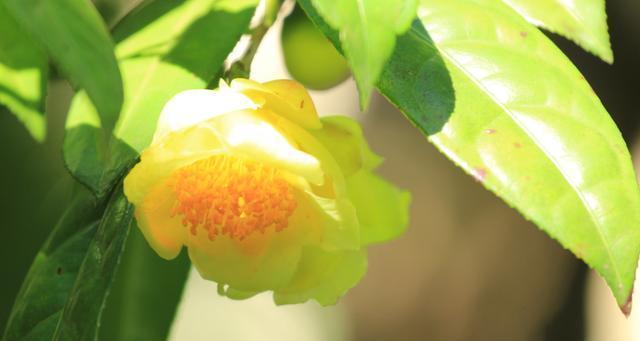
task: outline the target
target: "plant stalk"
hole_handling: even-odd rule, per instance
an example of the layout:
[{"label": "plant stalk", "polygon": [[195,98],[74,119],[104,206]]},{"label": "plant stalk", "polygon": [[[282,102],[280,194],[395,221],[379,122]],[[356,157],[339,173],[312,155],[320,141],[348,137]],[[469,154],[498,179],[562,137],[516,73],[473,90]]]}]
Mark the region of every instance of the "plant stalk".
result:
[{"label": "plant stalk", "polygon": [[250,78],[251,65],[259,47],[264,37],[277,18],[282,2],[281,0],[265,0],[265,12],[261,21],[251,32],[250,42],[242,57],[231,65],[225,74],[225,80],[228,82],[235,78]]}]

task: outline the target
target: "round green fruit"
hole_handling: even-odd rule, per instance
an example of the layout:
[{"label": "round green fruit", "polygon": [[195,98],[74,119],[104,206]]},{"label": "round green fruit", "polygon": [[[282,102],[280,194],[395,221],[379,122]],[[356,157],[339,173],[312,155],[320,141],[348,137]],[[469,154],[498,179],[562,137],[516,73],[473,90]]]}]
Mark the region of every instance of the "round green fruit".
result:
[{"label": "round green fruit", "polygon": [[345,60],[326,37],[320,32],[306,16],[303,11],[296,7],[292,14],[285,19],[282,34],[282,43],[286,67],[293,78],[310,89],[323,90],[333,87],[344,81],[350,74],[348,65]]}]

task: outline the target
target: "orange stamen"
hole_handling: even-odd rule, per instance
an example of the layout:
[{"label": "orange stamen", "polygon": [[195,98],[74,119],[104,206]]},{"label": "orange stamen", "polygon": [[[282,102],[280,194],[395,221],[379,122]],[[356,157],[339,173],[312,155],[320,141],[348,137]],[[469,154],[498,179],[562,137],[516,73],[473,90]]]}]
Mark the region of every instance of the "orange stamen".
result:
[{"label": "orange stamen", "polygon": [[181,168],[174,172],[168,182],[176,196],[177,200],[171,216],[180,215],[184,226],[189,228],[192,234],[196,234],[199,227],[204,228],[208,233],[209,240],[214,240],[219,233],[241,241],[250,234],[259,231],[263,233],[273,225],[276,231],[280,231],[288,226],[288,221],[297,205],[291,186],[282,176],[279,170],[271,166],[257,162],[226,155],[216,155]]}]

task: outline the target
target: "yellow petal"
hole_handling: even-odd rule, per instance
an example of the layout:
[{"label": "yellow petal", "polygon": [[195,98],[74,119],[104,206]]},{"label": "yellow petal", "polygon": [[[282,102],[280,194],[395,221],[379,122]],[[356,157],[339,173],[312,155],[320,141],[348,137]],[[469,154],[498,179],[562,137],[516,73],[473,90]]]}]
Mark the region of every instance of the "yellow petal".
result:
[{"label": "yellow petal", "polygon": [[141,160],[131,171],[125,179],[125,193],[130,201],[135,204],[141,201],[153,185],[165,179],[177,169],[204,158],[223,153],[244,157],[271,165],[295,175],[288,178],[298,187],[302,186],[295,176],[299,176],[314,184],[323,184],[324,174],[319,162],[316,158],[295,148],[282,133],[275,128],[256,111],[247,110],[219,115],[198,124],[168,134],[145,150],[141,156]]},{"label": "yellow petal", "polygon": [[345,177],[347,177],[361,169],[374,169],[382,162],[382,158],[374,153],[369,147],[359,124],[354,120],[345,116],[330,116],[321,118],[323,125],[322,129],[310,131],[333,155],[340,167]]},{"label": "yellow petal", "polygon": [[328,252],[312,246],[304,250],[302,258],[294,277],[287,287],[274,291],[274,300],[278,305],[285,304],[301,303],[313,298],[324,306],[335,304],[339,298],[345,294],[347,290],[353,287],[365,274],[367,266],[366,250]]},{"label": "yellow petal", "polygon": [[124,192],[130,202],[136,205],[141,203],[153,186],[164,181],[174,171],[179,168],[212,155],[227,152],[216,134],[212,132],[210,126],[196,125],[167,135],[157,143],[147,148],[141,155],[141,159],[124,179]]},{"label": "yellow petal", "polygon": [[312,100],[305,88],[297,82],[289,80],[281,80],[273,81],[262,84],[246,79],[236,79],[231,82],[231,88],[247,95],[256,103],[263,103],[263,108],[268,109],[307,129],[318,129],[322,127],[321,123]]},{"label": "yellow petal", "polygon": [[300,259],[302,247],[311,243],[317,243],[320,237],[322,219],[311,205],[306,204],[306,196],[299,191],[295,191],[299,206],[291,217],[288,226],[279,232],[274,231],[273,226],[264,233],[253,233],[242,240],[233,239],[223,235],[219,235],[213,240],[209,239],[206,232],[201,229],[196,235],[188,234],[188,240],[189,254],[193,263],[203,278],[228,286],[237,292],[258,292],[281,287],[289,283]]},{"label": "yellow petal", "polygon": [[135,206],[135,214],[138,226],[152,248],[163,258],[168,260],[174,258],[179,254],[185,240],[186,228],[182,225],[179,217],[170,217],[175,198],[169,186],[162,182],[153,187],[143,201]]},{"label": "yellow petal", "polygon": [[397,188],[380,177],[367,170],[362,170],[347,179],[349,198],[354,205],[360,222],[361,242],[364,245],[386,241],[399,236],[407,229],[409,217],[409,206],[411,199],[410,193]]},{"label": "yellow petal", "polygon": [[[353,207],[349,201],[345,180],[341,170],[335,159],[323,144],[306,130],[283,117],[272,115],[266,112],[265,117],[299,145],[300,149],[312,155],[319,160],[325,178],[323,186],[312,186],[312,191],[317,201],[318,205],[323,206],[331,201],[319,200],[319,198],[332,199],[331,205],[335,208],[334,218],[336,217],[335,223],[327,226],[327,234],[326,244],[336,243],[333,248],[350,249],[356,249],[360,247],[358,219]],[[324,245],[328,248],[332,248],[330,245]]]}]

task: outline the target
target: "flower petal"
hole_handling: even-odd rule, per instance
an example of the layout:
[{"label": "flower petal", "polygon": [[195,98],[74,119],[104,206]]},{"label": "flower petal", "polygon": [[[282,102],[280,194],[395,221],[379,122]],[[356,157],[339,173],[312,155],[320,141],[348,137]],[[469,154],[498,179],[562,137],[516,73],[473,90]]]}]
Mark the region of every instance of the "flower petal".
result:
[{"label": "flower petal", "polygon": [[[354,208],[347,198],[347,190],[345,180],[340,167],[327,148],[317,139],[306,130],[286,119],[280,116],[267,112],[263,114],[267,120],[277,127],[296,142],[300,149],[312,155],[319,160],[324,176],[324,183],[320,186],[311,186],[312,196],[317,202],[319,206],[323,207],[326,211],[330,211],[330,205],[335,208],[334,215],[334,224],[327,226],[326,238],[323,246],[328,249],[356,249],[360,248],[358,219]],[[335,241],[336,245],[329,245]],[[331,200],[321,200],[322,198]]]},{"label": "flower petal", "polygon": [[322,184],[324,180],[324,175],[319,162],[315,157],[298,149],[289,141],[285,135],[261,116],[262,111],[245,110],[216,117],[206,122],[218,135],[225,144],[232,154],[243,155],[257,161],[267,163],[303,177],[313,184]]},{"label": "flower petal", "polygon": [[246,79],[234,79],[231,83],[231,88],[245,94],[250,97],[256,102],[264,103],[263,107],[276,113],[307,129],[318,129],[323,126],[319,118],[312,100],[305,88],[300,84],[291,80],[278,80],[269,82],[262,84]]},{"label": "flower petal", "polygon": [[258,292],[281,287],[289,283],[298,265],[303,247],[308,244],[315,242],[320,238],[321,228],[316,210],[310,205],[306,204],[306,195],[296,190],[296,196],[299,204],[289,222],[289,226],[278,233],[271,228],[264,233],[254,233],[242,240],[231,239],[225,235],[219,235],[213,240],[209,239],[206,232],[199,230],[196,235],[189,234],[187,243],[191,260],[203,278],[225,285],[237,292]]},{"label": "flower petal", "polygon": [[347,290],[353,287],[365,274],[367,267],[366,250],[328,252],[316,247],[309,247],[304,249],[302,258],[294,277],[286,288],[274,291],[274,300],[278,305],[287,304],[301,303],[313,298],[324,306],[335,304],[340,297],[345,294]]},{"label": "flower petal", "polygon": [[159,118],[153,140],[153,144],[157,143],[168,134],[185,128],[207,120],[215,116],[231,112],[252,109],[257,109],[259,106],[244,94],[234,91],[227,87],[225,83],[221,82],[221,87],[215,90],[197,89],[180,92],[167,102],[163,109]]},{"label": "flower petal", "polygon": [[212,155],[227,152],[223,145],[210,127],[203,125],[197,125],[169,134],[155,144],[143,151],[140,162],[131,170],[124,180],[124,192],[130,202],[136,205],[140,204],[153,186],[164,181],[172,172],[179,168]]},{"label": "flower petal", "polygon": [[185,233],[186,229],[182,226],[180,217],[171,217],[171,211],[176,200],[170,188],[166,183],[163,182],[153,187],[143,201],[139,203],[135,206],[135,214],[138,226],[150,245],[158,254],[161,257],[168,260],[175,258],[179,253],[186,239]]},{"label": "flower petal", "polygon": [[382,158],[371,151],[360,126],[355,120],[345,116],[331,116],[321,118],[323,125],[322,129],[310,131],[333,155],[340,167],[345,177],[347,177],[361,169],[366,169],[370,170],[376,168],[382,162]]},{"label": "flower petal", "polygon": [[359,217],[362,245],[366,245],[386,241],[399,236],[407,229],[409,217],[409,208],[411,197],[409,192],[400,190],[380,177],[369,171],[362,170],[347,179],[347,187],[350,200],[354,205]]},{"label": "flower petal", "polygon": [[217,287],[218,294],[236,300],[242,300],[250,298],[260,293],[259,291],[246,291],[238,290],[223,284],[218,284]]}]

